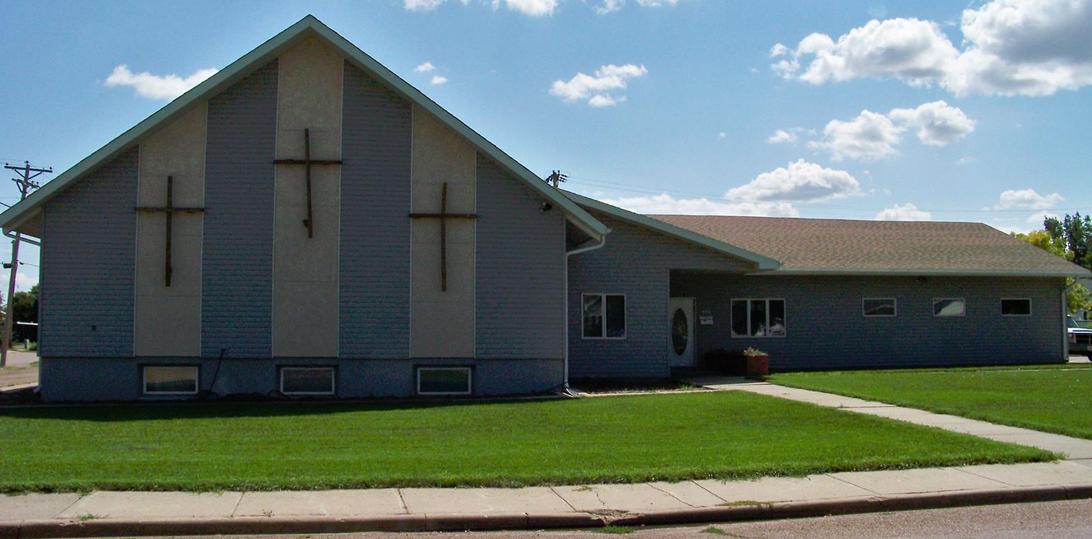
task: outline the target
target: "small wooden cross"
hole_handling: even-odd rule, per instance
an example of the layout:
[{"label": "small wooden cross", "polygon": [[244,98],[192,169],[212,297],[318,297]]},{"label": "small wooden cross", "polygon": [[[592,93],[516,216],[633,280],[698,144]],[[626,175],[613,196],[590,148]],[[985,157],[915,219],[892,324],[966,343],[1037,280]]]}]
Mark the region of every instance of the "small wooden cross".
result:
[{"label": "small wooden cross", "polygon": [[325,160],[311,159],[310,152],[310,147],[309,128],[305,128],[304,132],[305,150],[304,159],[275,159],[274,164],[291,165],[301,165],[305,166],[307,215],[303,222],[304,226],[308,229],[308,237],[312,239],[314,228],[312,206],[312,190],[311,169],[312,165],[341,165],[343,160]]},{"label": "small wooden cross", "polygon": [[136,207],[137,213],[164,213],[166,217],[165,238],[165,286],[170,288],[173,269],[172,268],[172,222],[174,213],[201,213],[205,209],[201,207],[177,207],[173,206],[173,176],[167,176],[166,206],[162,207],[150,207],[144,206]]},{"label": "small wooden cross", "polygon": [[442,185],[441,204],[439,213],[409,213],[410,219],[425,218],[437,218],[440,222],[440,245],[441,267],[441,287],[442,291],[447,291],[446,246],[446,223],[448,219],[476,219],[478,215],[471,213],[448,213],[446,210],[448,185],[446,181]]}]

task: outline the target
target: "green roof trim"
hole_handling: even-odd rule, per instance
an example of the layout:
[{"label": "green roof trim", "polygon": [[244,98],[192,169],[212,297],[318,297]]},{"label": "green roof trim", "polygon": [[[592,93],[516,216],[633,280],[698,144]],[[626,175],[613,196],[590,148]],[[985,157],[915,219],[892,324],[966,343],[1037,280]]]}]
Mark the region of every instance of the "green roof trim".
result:
[{"label": "green roof trim", "polygon": [[0,224],[5,232],[12,230],[34,215],[36,210],[82,176],[108,161],[193,103],[228,87],[279,55],[286,48],[308,32],[317,34],[342,52],[354,64],[378,77],[384,84],[434,115],[484,153],[564,212],[574,224],[593,237],[600,238],[609,233],[609,228],[559,191],[549,186],[535,174],[393,72],[313,16],[308,15],[251,51],[171,102],[44,185],[27,198],[0,214]]},{"label": "green roof trim", "polygon": [[565,190],[564,194],[580,205],[602,212],[625,221],[658,231],[721,253],[753,262],[758,271],[768,271],[777,270],[782,265],[779,261],[697,233],[633,212],[581,195]]}]

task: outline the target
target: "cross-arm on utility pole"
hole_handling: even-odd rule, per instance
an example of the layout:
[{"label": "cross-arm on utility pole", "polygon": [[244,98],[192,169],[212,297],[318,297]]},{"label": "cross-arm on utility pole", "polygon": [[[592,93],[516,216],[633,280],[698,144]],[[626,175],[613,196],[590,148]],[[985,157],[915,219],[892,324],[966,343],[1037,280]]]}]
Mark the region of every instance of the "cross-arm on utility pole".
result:
[{"label": "cross-arm on utility pole", "polygon": [[[2,344],[0,344],[0,368],[7,365],[7,354],[11,344],[13,320],[13,297],[15,292],[16,280],[19,263],[18,257],[21,234],[16,232],[12,242],[12,253],[6,309],[3,332]],[[20,201],[26,198],[31,190],[39,188],[40,184],[32,180],[43,173],[52,173],[52,168],[42,168],[32,167],[26,160],[22,166],[5,163],[4,168],[14,171],[19,177],[11,179],[17,186],[20,192]]]}]

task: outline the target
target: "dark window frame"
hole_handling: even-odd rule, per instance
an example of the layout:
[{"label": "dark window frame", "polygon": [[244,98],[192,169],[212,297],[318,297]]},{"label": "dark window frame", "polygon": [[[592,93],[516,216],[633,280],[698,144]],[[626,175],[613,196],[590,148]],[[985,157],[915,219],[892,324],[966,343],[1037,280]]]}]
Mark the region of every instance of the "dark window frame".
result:
[{"label": "dark window frame", "polygon": [[[580,314],[581,338],[587,340],[625,340],[628,336],[628,299],[625,293],[581,293]],[[585,310],[586,299],[590,297],[599,297],[600,301],[600,322],[599,335],[594,335],[590,336],[586,334]],[[608,297],[621,298],[622,302],[622,332],[620,336],[608,336],[608,330],[610,317],[608,313]]]},{"label": "dark window frame", "polygon": [[[747,297],[745,298],[730,298],[729,310],[731,319],[729,325],[730,337],[734,339],[773,339],[786,338],[788,334],[788,325],[787,300],[782,297]],[[763,302],[764,307],[765,323],[762,335],[753,335],[750,328],[752,327],[751,315],[753,311],[752,302]],[[746,306],[748,334],[738,334],[735,330],[735,318],[734,307],[737,302],[744,302]],[[771,320],[771,310],[770,306],[772,302],[781,302],[783,328],[781,334],[774,334],[770,332]]]},{"label": "dark window frame", "polygon": [[[282,395],[291,396],[335,396],[337,393],[337,367],[330,365],[281,365],[277,367],[278,383],[278,389]],[[318,392],[296,391],[286,392],[284,388],[284,372],[287,370],[326,370],[330,372],[331,376],[331,390],[328,392]]]}]

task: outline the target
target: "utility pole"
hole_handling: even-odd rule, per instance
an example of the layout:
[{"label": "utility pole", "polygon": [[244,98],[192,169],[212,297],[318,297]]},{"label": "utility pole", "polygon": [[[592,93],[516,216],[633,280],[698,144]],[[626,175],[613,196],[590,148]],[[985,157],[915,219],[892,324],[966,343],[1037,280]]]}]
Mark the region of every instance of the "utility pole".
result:
[{"label": "utility pole", "polygon": [[546,179],[547,182],[551,183],[554,188],[559,188],[559,184],[567,181],[568,177],[559,170],[554,170]]},{"label": "utility pole", "polygon": [[[7,299],[6,313],[4,322],[3,335],[0,353],[0,368],[7,365],[7,356],[11,343],[13,320],[13,298],[15,291],[17,274],[19,263],[18,257],[21,234],[17,231],[12,241],[12,253]],[[20,192],[20,201],[26,198],[32,189],[40,188],[40,184],[32,180],[43,173],[52,173],[52,168],[42,168],[32,167],[26,160],[22,166],[5,163],[4,168],[14,171],[19,177],[13,179]]]}]

